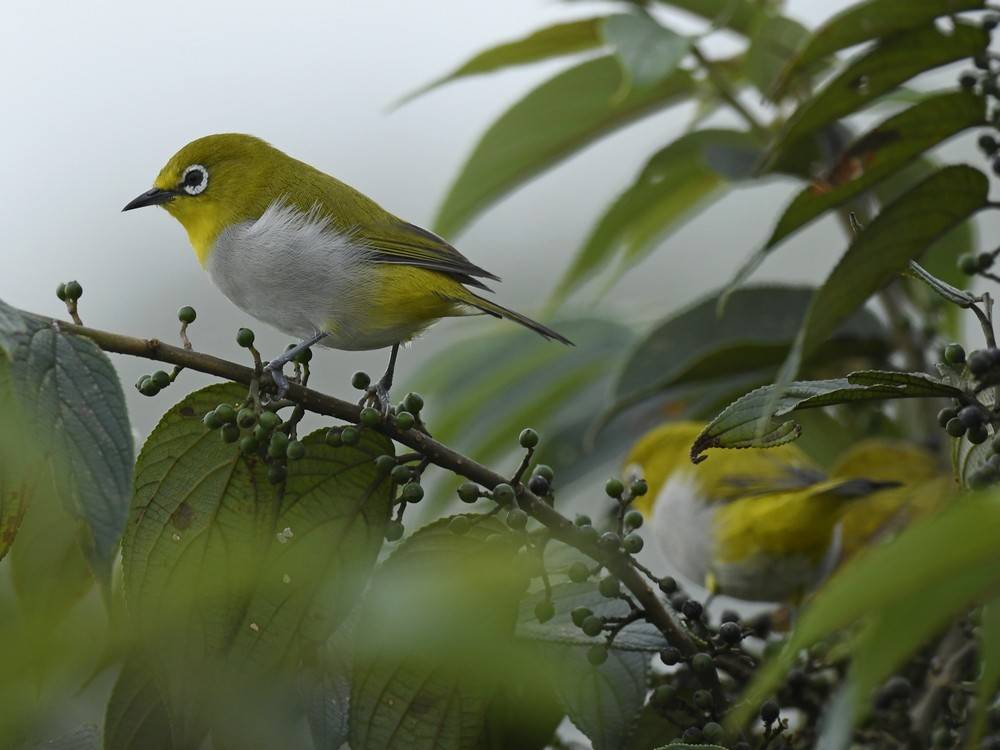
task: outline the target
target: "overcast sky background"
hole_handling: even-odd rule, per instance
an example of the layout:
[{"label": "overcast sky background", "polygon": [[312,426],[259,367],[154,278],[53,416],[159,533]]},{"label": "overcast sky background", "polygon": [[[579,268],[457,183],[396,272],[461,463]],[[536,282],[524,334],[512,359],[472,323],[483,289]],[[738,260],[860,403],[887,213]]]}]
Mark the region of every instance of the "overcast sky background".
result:
[{"label": "overcast sky background", "polygon": [[[81,2],[61,1],[7,3],[0,18],[0,151],[4,168],[0,221],[3,230],[0,299],[31,311],[66,317],[52,291],[59,281],[75,278],[83,283],[82,316],[88,325],[176,343],[176,309],[190,303],[200,314],[192,335],[196,348],[242,361],[233,333],[250,320],[218,294],[201,269],[179,224],[156,208],[121,214],[121,206],[147,188],[166,159],[189,140],[214,132],[249,132],[359,188],[399,216],[429,226],[450,182],[486,127],[514,101],[568,63],[547,63],[449,85],[391,112],[391,102],[446,72],[487,46],[519,37],[548,24],[619,7],[595,2],[558,3],[545,0],[391,0],[284,2]],[[503,277],[496,299],[529,314],[539,309],[601,211],[630,182],[648,155],[683,130],[689,111],[674,108],[589,149],[498,205],[453,241],[470,259]],[[730,269],[768,235],[791,187],[777,184],[736,192],[700,220],[687,225],[600,305],[648,322],[684,305],[727,277]],[[789,243],[757,278],[818,281],[845,243],[836,225],[822,224]],[[156,369],[146,362],[116,358],[138,431],[147,432],[156,416],[185,392],[209,381],[193,374],[151,404],[131,388],[136,375]],[[380,373],[387,353],[321,353],[318,386],[350,398],[347,376],[358,368]],[[437,349],[458,337],[473,336],[486,321],[457,320],[435,326],[401,358],[397,384]],[[848,2],[791,1],[788,12],[812,25]],[[282,349],[287,339],[256,324],[264,354]],[[569,308],[588,309],[592,299],[583,294]],[[699,28],[679,19],[682,31]]]}]

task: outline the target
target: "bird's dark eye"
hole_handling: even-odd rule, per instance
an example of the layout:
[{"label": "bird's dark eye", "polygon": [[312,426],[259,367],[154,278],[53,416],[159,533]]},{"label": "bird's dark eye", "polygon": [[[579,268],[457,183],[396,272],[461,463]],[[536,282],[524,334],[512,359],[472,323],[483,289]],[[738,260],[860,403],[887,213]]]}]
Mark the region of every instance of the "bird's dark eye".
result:
[{"label": "bird's dark eye", "polygon": [[194,164],[187,167],[184,171],[181,178],[181,185],[184,191],[190,195],[198,195],[206,189],[208,182],[208,172],[202,165]]}]

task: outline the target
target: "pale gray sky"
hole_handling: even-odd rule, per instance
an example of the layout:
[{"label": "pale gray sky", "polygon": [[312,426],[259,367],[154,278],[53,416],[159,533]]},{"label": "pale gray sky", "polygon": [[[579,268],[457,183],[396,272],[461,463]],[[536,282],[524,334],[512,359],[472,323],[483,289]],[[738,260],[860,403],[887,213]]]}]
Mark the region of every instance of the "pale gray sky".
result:
[{"label": "pale gray sky", "polygon": [[[165,160],[187,141],[215,131],[249,132],[365,191],[391,211],[418,224],[429,225],[449,183],[485,127],[512,102],[567,63],[549,63],[450,85],[392,112],[387,105],[486,47],[570,17],[588,16],[608,6],[595,2],[556,3],[542,0],[398,0],[263,2],[256,0],[85,3],[55,0],[6,5],[0,25],[0,152],[5,174],[0,222],[4,229],[0,298],[19,307],[51,315],[65,315],[53,292],[58,281],[77,277],[83,284],[82,314],[87,325],[176,342],[176,308],[192,303],[201,316],[192,333],[196,347],[240,360],[234,330],[250,321],[214,289],[196,261],[179,224],[154,208],[121,215],[121,206],[148,187]],[[538,180],[498,206],[453,241],[474,261],[503,277],[496,299],[529,313],[538,308],[605,205],[628,184],[646,157],[684,127],[688,112],[675,110],[633,127]],[[603,304],[650,321],[698,296],[767,235],[789,188],[781,185],[740,192],[671,238],[669,246],[622,283]],[[844,241],[828,224],[782,251],[782,261],[765,268],[761,278],[816,280]],[[324,374],[315,384],[352,397],[345,378],[355,369],[381,370],[386,353],[322,353]],[[432,330],[400,360],[401,378],[437,347],[488,322],[447,320]],[[145,362],[120,362],[120,370],[139,430],[148,431],[153,415],[181,396],[181,387],[157,399],[151,412],[130,386],[138,374],[156,369]],[[791,2],[792,14],[826,16],[846,2]],[[254,324],[263,347],[283,348],[285,338]],[[183,391],[207,381],[188,376]]]}]

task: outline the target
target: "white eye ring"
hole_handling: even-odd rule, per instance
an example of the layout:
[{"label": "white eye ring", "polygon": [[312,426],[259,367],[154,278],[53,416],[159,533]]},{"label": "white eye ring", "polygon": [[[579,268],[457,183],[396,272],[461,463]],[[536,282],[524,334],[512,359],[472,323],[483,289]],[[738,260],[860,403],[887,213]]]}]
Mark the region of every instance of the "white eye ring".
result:
[{"label": "white eye ring", "polygon": [[200,194],[207,188],[208,182],[208,172],[206,168],[199,164],[192,164],[186,168],[182,174],[181,181],[181,185],[184,191],[192,196]]}]

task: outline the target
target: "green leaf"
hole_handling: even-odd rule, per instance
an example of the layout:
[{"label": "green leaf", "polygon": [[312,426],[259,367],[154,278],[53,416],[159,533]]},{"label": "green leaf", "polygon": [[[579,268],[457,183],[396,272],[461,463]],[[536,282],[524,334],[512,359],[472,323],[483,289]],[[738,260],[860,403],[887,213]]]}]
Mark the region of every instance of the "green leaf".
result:
[{"label": "green leaf", "polygon": [[0,403],[13,404],[25,428],[27,457],[45,456],[51,464],[58,493],[69,514],[82,525],[77,537],[94,575],[106,593],[110,585],[111,567],[124,526],[134,449],[122,390],[113,366],[101,350],[89,339],[60,332],[46,321],[5,306],[4,320],[16,322],[4,335],[8,345],[8,395],[0,397]]},{"label": "green leaf", "polygon": [[830,18],[813,33],[784,70],[772,96],[776,99],[782,96],[790,80],[817,61],[835,52],[871,40],[925,27],[941,16],[982,8],[984,4],[983,0],[922,0],[918,4],[906,0],[870,0],[866,2],[857,3]]},{"label": "green leaf", "polygon": [[625,746],[645,702],[650,663],[648,655],[614,648],[609,649],[607,661],[599,666],[592,666],[586,659],[586,647],[554,644],[538,648],[539,656],[548,666],[548,670],[554,677],[556,691],[562,705],[573,724],[589,738],[595,750],[613,750]]},{"label": "green leaf", "polygon": [[969,58],[983,51],[988,44],[989,34],[979,26],[956,21],[953,32],[946,34],[931,25],[882,39],[875,47],[856,58],[789,118],[764,159],[765,170],[781,164],[786,152],[797,147],[796,142],[825,126],[868,106],[885,93],[920,73],[960,60]]},{"label": "green leaf", "polygon": [[[971,605],[979,597],[997,586],[1000,555],[991,531],[1000,520],[1000,503],[995,495],[979,495],[953,505],[935,517],[912,524],[887,544],[871,548],[833,576],[803,611],[799,622],[782,651],[759,671],[746,696],[746,701],[734,709],[733,723],[741,726],[750,719],[752,710],[771,694],[803,649],[832,634],[860,622],[868,624],[855,638],[856,652],[871,657],[879,645],[890,649],[890,657],[857,683],[857,700],[868,700],[862,689],[905,655],[887,642],[888,625],[895,622],[895,633],[910,650]],[[894,612],[910,614],[906,622],[894,616]],[[851,670],[864,669],[857,658]]]},{"label": "green leaf", "polygon": [[977,688],[977,699],[970,732],[970,747],[977,743],[985,728],[990,704],[1000,682],[1000,596],[995,596],[983,606],[979,631],[981,672]]},{"label": "green leaf", "polygon": [[177,745],[200,738],[207,718],[228,723],[227,733],[238,732],[235,697],[280,684],[281,666],[295,666],[327,638],[353,607],[379,549],[393,494],[390,480],[378,474],[373,460],[393,450],[387,438],[366,430],[358,446],[331,448],[317,434],[305,438],[306,458],[289,462],[287,480],[276,486],[266,480],[267,467],[257,454],[248,456],[204,427],[201,417],[220,403],[239,403],[247,391],[238,385],[217,385],[191,394],[167,413],[151,434],[138,459],[132,517],[123,544],[124,589],[131,619],[141,643],[156,644],[150,657],[169,711]]},{"label": "green leaf", "polygon": [[654,111],[680,102],[694,91],[694,82],[688,73],[678,70],[661,83],[648,89],[630,91],[625,97],[618,96],[624,79],[621,69],[613,56],[606,56],[585,62],[562,73],[532,91],[500,117],[483,136],[452,186],[435,222],[437,232],[446,236],[455,235],[477,214],[511,190],[608,133]]},{"label": "green leaf", "polygon": [[709,448],[773,447],[792,440],[798,436],[798,427],[785,417],[798,410],[863,401],[905,398],[955,398],[962,394],[960,389],[922,373],[858,371],[845,378],[810,381],[796,381],[785,386],[771,385],[757,389],[735,401],[708,425],[693,446],[692,457],[696,457]]},{"label": "green leaf", "polygon": [[809,34],[808,30],[800,23],[786,16],[777,15],[764,17],[751,35],[746,60],[746,70],[748,79],[761,93],[766,95],[789,59]]},{"label": "green leaf", "polygon": [[21,417],[11,381],[9,364],[6,356],[0,353],[0,559],[6,556],[18,533],[23,519],[38,489],[39,484],[47,473],[44,463],[44,454],[31,438],[26,425]]},{"label": "green leaf", "polygon": [[635,183],[620,195],[600,219],[574,260],[555,293],[557,300],[563,298],[610,263],[624,247],[624,258],[615,271],[618,276],[646,256],[654,244],[720,193],[727,183],[749,177],[759,151],[759,141],[749,133],[725,130],[704,130],[686,134],[654,155],[647,163]]},{"label": "green leaf", "polygon": [[148,665],[134,655],[126,659],[116,680],[107,704],[104,726],[105,741],[104,750],[173,750],[170,721],[161,695]]},{"label": "green leaf", "polygon": [[102,750],[100,730],[95,725],[84,724],[62,735],[56,739],[47,742],[43,744],[37,743],[31,747],[45,748],[49,750]]},{"label": "green leaf", "polygon": [[[362,611],[350,704],[350,746],[355,750],[422,750],[452,750],[480,748],[489,706],[510,681],[540,679],[542,673],[512,636],[524,581],[505,527],[493,518],[479,517],[467,534],[458,537],[449,530],[449,518],[421,528],[400,544],[375,574]],[[500,544],[485,541],[495,535]]]},{"label": "green leaf", "polygon": [[636,12],[613,15],[606,18],[601,27],[602,36],[606,42],[614,47],[616,55],[627,77],[623,93],[632,88],[645,89],[662,82],[675,71],[690,49],[692,40],[662,25],[645,12]]},{"label": "green leaf", "polygon": [[970,92],[958,91],[935,95],[891,117],[858,138],[839,155],[823,181],[828,184],[821,186],[813,185],[800,192],[784,212],[766,244],[751,261],[755,268],[770,249],[832,208],[841,205],[907,164],[933,146],[966,129],[985,124],[984,98]]},{"label": "green leaf", "polygon": [[762,8],[761,4],[736,0],[656,0],[659,4],[677,8],[708,21],[715,27],[732,29],[747,36],[764,19],[771,17],[771,14]]},{"label": "green leaf", "polygon": [[782,369],[779,382],[789,382],[799,370],[802,361],[818,348],[843,320],[864,304],[866,300],[906,267],[909,261],[917,259],[933,242],[988,204],[988,179],[979,171],[964,164],[940,169],[883,210],[847,250],[815,296],[795,343]]},{"label": "green leaf", "polygon": [[[718,309],[719,296],[714,293],[660,323],[636,345],[622,362],[614,388],[614,405],[609,411],[616,411],[678,385],[748,372],[771,366],[777,367],[785,359],[815,292],[809,287],[757,286],[739,289],[730,296],[722,313]],[[829,361],[850,356],[875,356],[888,352],[888,335],[880,321],[869,311],[861,309],[835,332],[811,361]]]},{"label": "green leaf", "polygon": [[396,105],[407,102],[445,84],[464,77],[486,73],[514,66],[528,64],[555,57],[584,51],[603,45],[600,29],[605,17],[595,17],[553,25],[539,30],[523,38],[494,46],[476,55],[450,73],[403,97]]}]

